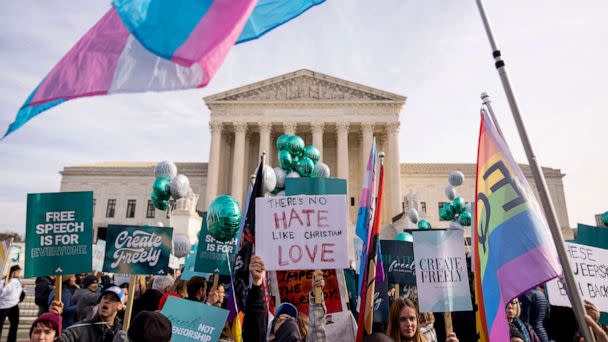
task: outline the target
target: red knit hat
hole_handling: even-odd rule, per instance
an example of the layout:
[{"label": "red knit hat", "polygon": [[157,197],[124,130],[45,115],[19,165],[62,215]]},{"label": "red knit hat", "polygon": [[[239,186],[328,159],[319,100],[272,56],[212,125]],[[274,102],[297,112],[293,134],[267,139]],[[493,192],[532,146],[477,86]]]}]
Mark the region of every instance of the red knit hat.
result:
[{"label": "red knit hat", "polygon": [[62,332],[62,316],[54,312],[48,312],[41,315],[35,320],[34,320],[30,329],[29,335],[30,339],[34,328],[38,323],[41,323],[48,326],[49,324],[53,329],[53,325],[57,327],[57,332],[56,336],[60,336]]}]

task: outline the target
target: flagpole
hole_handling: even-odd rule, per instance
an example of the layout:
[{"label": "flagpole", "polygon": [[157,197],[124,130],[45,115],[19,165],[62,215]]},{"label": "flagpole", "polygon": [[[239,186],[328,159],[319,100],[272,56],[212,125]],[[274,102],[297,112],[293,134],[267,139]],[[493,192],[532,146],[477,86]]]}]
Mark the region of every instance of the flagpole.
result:
[{"label": "flagpole", "polygon": [[[515,122],[530,166],[550,230],[555,244],[566,282],[568,296],[573,307],[579,328],[587,342],[595,340],[584,320],[585,312],[583,304],[575,282],[570,264],[568,260],[558,219],[551,199],[549,196],[545,178],[538,164],[534,153],[512,88],[509,80],[504,62],[493,35],[492,30],[483,5],[482,0],[476,0],[477,6],[492,50],[492,54],[495,61],[495,65],[499,75]],[[491,106],[487,107],[491,112]]]},{"label": "flagpole", "polygon": [[490,114],[490,116],[497,130],[500,135],[504,140],[504,136],[503,134],[500,126],[495,116],[493,109],[491,105],[491,101],[489,95],[485,92],[483,92],[480,96],[483,102],[483,104],[487,107]]}]

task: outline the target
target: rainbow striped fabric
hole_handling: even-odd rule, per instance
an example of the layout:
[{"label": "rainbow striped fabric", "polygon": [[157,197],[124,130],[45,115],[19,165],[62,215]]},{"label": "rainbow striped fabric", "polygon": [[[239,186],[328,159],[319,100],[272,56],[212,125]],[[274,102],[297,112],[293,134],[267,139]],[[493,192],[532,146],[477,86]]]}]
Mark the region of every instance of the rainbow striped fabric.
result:
[{"label": "rainbow striped fabric", "polygon": [[151,0],[115,0],[111,9],[80,40],[59,62],[34,90],[19,111],[15,119],[9,126],[3,137],[7,136],[41,113],[70,99],[89,96],[152,91],[164,91],[205,87],[211,79],[234,44],[254,39],[292,19],[323,0],[181,0],[177,1]]},{"label": "rainbow striped fabric", "polygon": [[506,143],[485,111],[482,111],[482,116],[479,140],[477,168],[475,224],[474,228],[475,262],[475,293],[478,306],[477,328],[481,341],[489,341],[496,342],[509,341],[509,330],[505,312],[506,304],[515,297],[538,285],[556,277],[561,273],[561,268],[550,232],[531,189],[519,166],[514,160]]},{"label": "rainbow striped fabric", "polygon": [[12,239],[8,239],[6,240],[0,241],[0,274],[1,272],[0,277],[2,277],[6,266],[9,260],[10,252],[10,247],[12,243]]}]

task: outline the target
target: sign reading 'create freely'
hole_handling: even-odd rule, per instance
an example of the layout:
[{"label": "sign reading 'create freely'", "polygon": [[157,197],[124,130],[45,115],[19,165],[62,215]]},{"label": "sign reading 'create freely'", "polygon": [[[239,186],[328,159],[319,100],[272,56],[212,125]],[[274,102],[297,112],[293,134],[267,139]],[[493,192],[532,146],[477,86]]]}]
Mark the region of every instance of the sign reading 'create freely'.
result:
[{"label": "sign reading 'create freely'", "polygon": [[[566,252],[574,275],[578,290],[583,298],[595,304],[600,311],[608,312],[608,250],[574,243],[565,242]],[[566,290],[566,286],[562,280],[556,279],[547,283],[549,298],[551,305],[571,307]]]},{"label": "sign reading 'create freely'", "polygon": [[91,272],[92,264],[92,214],[93,192],[62,192],[58,193],[28,194],[27,202],[25,278],[40,276]]},{"label": "sign reading 'create freely'", "polygon": [[298,196],[256,198],[256,254],[262,258],[267,270],[280,270],[325,269],[345,268],[349,267],[348,254],[348,235],[346,197],[342,195],[302,195]]},{"label": "sign reading 'create freely'", "polygon": [[160,275],[167,274],[168,268],[169,258],[172,248],[172,228],[163,227],[137,226],[109,225],[107,230],[106,249],[103,270],[105,272],[150,275]]},{"label": "sign reading 'create freely'", "polygon": [[444,312],[472,310],[471,298],[470,294],[466,260],[464,253],[464,239],[462,230],[446,230],[442,231],[414,231],[414,253],[416,265],[416,280],[418,292],[420,312]]}]

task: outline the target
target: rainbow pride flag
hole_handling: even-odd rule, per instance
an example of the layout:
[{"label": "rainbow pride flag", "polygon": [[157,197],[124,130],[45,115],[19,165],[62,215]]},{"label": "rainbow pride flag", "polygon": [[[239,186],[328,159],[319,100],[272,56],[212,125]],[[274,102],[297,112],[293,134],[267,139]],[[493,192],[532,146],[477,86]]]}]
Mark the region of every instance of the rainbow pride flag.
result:
[{"label": "rainbow pride flag", "polygon": [[506,143],[485,111],[482,112],[477,165],[475,223],[473,234],[474,238],[475,294],[478,306],[477,319],[477,331],[480,337],[479,341],[487,341],[498,342],[509,341],[509,330],[505,312],[506,304],[515,297],[538,285],[554,278],[561,274],[561,269],[554,243],[543,215],[531,189],[519,166],[514,160]]},{"label": "rainbow pride flag", "polygon": [[12,243],[13,239],[12,238],[6,240],[0,241],[0,277],[4,276],[4,271],[7,264],[9,260],[10,252],[10,247]]}]

